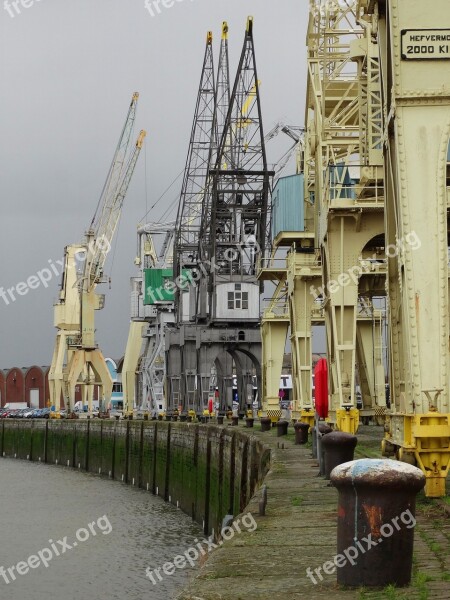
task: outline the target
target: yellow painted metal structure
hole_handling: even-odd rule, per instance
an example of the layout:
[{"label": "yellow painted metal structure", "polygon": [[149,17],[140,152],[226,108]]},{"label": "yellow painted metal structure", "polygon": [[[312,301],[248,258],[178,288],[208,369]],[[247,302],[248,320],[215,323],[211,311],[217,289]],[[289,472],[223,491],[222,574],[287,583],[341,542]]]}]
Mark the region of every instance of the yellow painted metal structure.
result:
[{"label": "yellow painted metal structure", "polygon": [[[314,291],[317,302],[313,306],[313,315],[322,312],[326,324],[330,398],[330,419],[339,430],[356,432],[359,420],[355,390],[356,372],[361,386],[363,410],[371,409],[377,417],[387,416],[383,453],[417,465],[426,473],[426,495],[434,497],[445,495],[445,480],[450,466],[450,391],[448,251],[448,155],[450,132],[450,17],[447,0],[426,3],[422,0],[359,0],[355,2],[312,1],[308,29],[308,69],[304,166],[306,199],[314,202],[316,265],[321,268],[322,282]],[[385,380],[383,360],[383,316],[374,300],[387,292],[387,309],[391,409],[386,409]],[[290,311],[291,334],[294,348],[296,333],[302,326]],[[299,291],[298,302],[305,313],[309,303]],[[291,270],[287,269],[284,281],[289,282]],[[296,387],[302,387],[296,372]]]},{"label": "yellow painted metal structure", "polygon": [[146,324],[144,321],[139,321],[131,320],[130,325],[127,343],[122,370],[123,401],[123,415],[133,415],[136,386],[136,376],[138,371],[139,361],[141,354],[143,330]]},{"label": "yellow painted metal structure", "polygon": [[450,362],[449,347],[448,218],[449,197],[446,176],[450,130],[450,12],[447,0],[435,0],[431,3],[418,0],[388,0],[384,2],[366,2],[359,6],[376,25],[381,47],[385,122],[384,126],[386,189],[386,242],[398,246],[398,251],[388,258],[389,328],[390,336],[391,408],[384,447],[385,454],[395,454],[399,459],[417,463],[426,475],[426,495],[432,497],[443,496],[450,462],[450,411],[449,402]]},{"label": "yellow painted metal structure", "polygon": [[[332,2],[312,2],[307,36],[308,66],[304,148],[299,164],[303,167],[305,178],[305,231],[301,233],[281,232],[274,241],[274,255],[284,246],[290,246],[284,272],[274,266],[274,259],[260,271],[260,278],[279,282],[273,301],[280,297],[284,299],[284,316],[275,318],[272,306],[263,315],[263,407],[273,419],[279,403],[275,395],[280,368],[276,355],[283,352],[284,336],[269,334],[272,329],[288,329],[283,319],[289,319],[293,365],[293,417],[312,423],[312,323],[325,322],[329,369],[330,419],[339,430],[356,433],[361,417],[384,419],[386,408],[382,329],[383,318],[373,299],[385,295],[386,262],[384,232],[383,114],[380,55],[376,21],[366,14],[363,19],[363,9],[354,3]],[[360,412],[357,407],[356,381],[358,377],[361,387],[363,406]]]},{"label": "yellow painted metal structure", "polygon": [[[369,22],[359,22],[352,6],[333,1],[312,3],[308,28],[308,65],[305,138],[302,158],[298,163],[304,167],[305,183],[304,203],[305,227],[302,233],[282,232],[274,241],[274,256],[284,246],[289,246],[284,273],[274,266],[274,260],[260,269],[260,279],[270,279],[285,286],[285,319],[289,316],[293,369],[293,418],[313,423],[312,382],[312,326],[318,312],[326,324],[330,398],[330,420],[342,431],[356,432],[359,422],[355,387],[358,352],[362,361],[367,351],[363,323],[365,316],[360,314],[360,303],[371,306],[371,296],[384,294],[385,258],[379,247],[383,247],[384,215],[381,84],[378,46]],[[269,308],[263,315],[263,410],[273,418],[279,417],[278,398],[274,397],[280,370],[276,356],[285,350],[281,333],[275,336],[272,329],[287,329]],[[371,381],[384,379],[383,363],[366,360],[363,365],[366,377]],[[385,406],[384,397],[379,394],[383,411]],[[273,303],[281,293],[278,285]],[[377,397],[371,395],[372,404],[376,405]],[[372,394],[376,387],[366,386]],[[375,412],[375,405],[368,412]]]},{"label": "yellow painted metal structure", "polygon": [[111,376],[103,355],[95,340],[95,311],[104,308],[104,295],[96,293],[97,284],[105,282],[103,269],[119,220],[123,203],[147,132],[141,131],[128,165],[125,161],[139,94],[134,93],[125,124],[99,204],[99,217],[94,225],[97,212],[82,244],[67,246],[65,250],[65,258],[63,280],[58,300],[54,308],[54,324],[58,331],[49,376],[50,401],[59,413],[61,398],[70,413],[73,409],[75,402],[75,387],[82,386],[82,403],[87,405],[91,413],[94,386],[99,386],[101,397],[106,405],[111,397],[113,384]]},{"label": "yellow painted metal structure", "polygon": [[362,285],[364,281],[379,277],[384,256],[378,261],[373,258],[384,230],[384,204],[381,89],[378,44],[372,33],[370,22],[362,22],[357,17],[354,4],[335,2],[317,3],[311,9],[307,36],[308,52],[308,69],[306,106],[305,169],[306,197],[313,197],[316,212],[315,245],[319,252],[322,280],[320,288],[313,292],[323,308],[326,328],[329,372],[330,420],[341,430],[355,434],[359,423],[355,386],[357,361],[359,307],[362,295],[372,296],[375,285]]},{"label": "yellow painted metal structure", "polygon": [[384,424],[386,412],[386,399],[385,370],[383,362],[385,346],[383,338],[385,321],[383,311],[374,308],[371,303],[367,302],[360,305],[360,311],[357,322],[356,349],[362,408],[360,412],[361,420],[373,420],[380,424]]}]

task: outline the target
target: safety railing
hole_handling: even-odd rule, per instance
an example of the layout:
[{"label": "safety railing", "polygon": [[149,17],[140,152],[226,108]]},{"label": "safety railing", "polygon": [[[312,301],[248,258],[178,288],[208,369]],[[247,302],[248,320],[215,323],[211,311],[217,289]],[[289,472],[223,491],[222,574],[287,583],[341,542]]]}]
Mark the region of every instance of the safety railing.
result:
[{"label": "safety railing", "polygon": [[384,188],[383,169],[379,166],[371,166],[341,163],[343,164],[328,165],[325,175],[325,192],[324,197],[328,199],[330,203],[339,206],[340,202],[347,204],[352,202],[359,205],[370,204],[374,204],[382,206],[384,202]]}]

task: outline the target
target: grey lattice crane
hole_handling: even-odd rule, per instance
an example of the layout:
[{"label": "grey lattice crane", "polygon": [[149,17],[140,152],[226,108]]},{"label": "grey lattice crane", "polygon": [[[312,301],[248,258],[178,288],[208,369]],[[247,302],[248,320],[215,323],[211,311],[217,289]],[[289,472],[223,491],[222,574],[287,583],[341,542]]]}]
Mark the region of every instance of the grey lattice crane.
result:
[{"label": "grey lattice crane", "polygon": [[[212,152],[211,147],[215,136],[214,130],[216,98],[214,64],[213,55],[213,38],[212,33],[208,32],[205,52],[190,141],[177,218],[174,248],[174,276],[175,280],[181,275],[184,269],[194,269],[198,266],[199,258],[198,253],[199,236],[202,219],[202,210],[210,164]],[[175,296],[175,301],[178,323],[183,321],[183,300],[187,295],[181,293],[178,287]]]}]

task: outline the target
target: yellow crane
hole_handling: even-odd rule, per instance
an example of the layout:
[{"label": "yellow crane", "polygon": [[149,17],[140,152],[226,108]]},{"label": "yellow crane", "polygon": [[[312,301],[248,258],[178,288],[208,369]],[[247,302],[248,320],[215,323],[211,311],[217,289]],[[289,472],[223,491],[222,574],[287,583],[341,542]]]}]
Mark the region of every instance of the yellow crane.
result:
[{"label": "yellow crane", "polygon": [[81,244],[70,245],[65,248],[63,278],[58,300],[55,304],[54,323],[58,331],[49,376],[50,400],[58,415],[62,396],[69,413],[73,410],[75,402],[75,389],[78,385],[82,386],[82,402],[88,405],[91,413],[94,386],[100,386],[102,400],[107,402],[111,398],[112,380],[103,355],[95,340],[95,311],[104,308],[104,295],[96,293],[97,284],[106,282],[103,269],[120,217],[123,203],[147,132],[141,131],[132,154],[128,160],[128,149],[135,119],[139,93],[134,93],[126,119],[97,208],[84,240]]}]

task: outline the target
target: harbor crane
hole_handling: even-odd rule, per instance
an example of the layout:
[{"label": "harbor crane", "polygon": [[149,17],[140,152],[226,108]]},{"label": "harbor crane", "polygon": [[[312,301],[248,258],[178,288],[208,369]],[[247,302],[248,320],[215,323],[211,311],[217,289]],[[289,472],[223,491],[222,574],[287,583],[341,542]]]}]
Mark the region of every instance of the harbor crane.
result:
[{"label": "harbor crane", "polygon": [[[202,162],[188,162],[186,173],[195,175],[198,188],[206,190],[200,218],[195,220],[195,229],[189,220],[178,219],[180,233],[175,240],[174,274],[182,274],[184,268],[195,283],[176,296],[177,324],[166,332],[166,354],[169,409],[202,413],[208,405],[214,370],[217,374],[218,391],[222,410],[232,405],[233,362],[236,370],[241,413],[253,407],[252,376],[256,372],[259,382],[261,372],[259,323],[260,313],[259,300],[261,287],[256,278],[257,253],[264,253],[267,239],[268,201],[273,173],[268,169],[261,112],[260,83],[257,74],[254,44],[254,22],[251,16],[247,21],[244,43],[234,84],[228,97],[227,68],[221,70],[218,92],[206,96],[206,88],[200,88],[199,97],[207,108],[210,153],[206,153],[208,138],[202,148]],[[181,196],[180,215],[189,214],[192,197],[186,193]],[[193,132],[202,125],[201,112],[196,110]],[[193,157],[198,140],[194,136],[191,140],[190,152]],[[212,64],[202,74],[212,81]],[[220,128],[217,145],[215,139],[217,122]],[[192,238],[187,242],[185,223]],[[221,101],[225,110],[216,109]],[[182,260],[185,251],[188,259]],[[227,59],[219,63],[227,65]]]},{"label": "harbor crane", "polygon": [[[140,275],[131,279],[131,318],[128,338],[122,370],[122,378],[124,397],[123,415],[128,416],[132,415],[135,408],[150,412],[154,415],[164,413],[166,408],[164,388],[166,370],[165,365],[165,328],[174,322],[174,298],[165,292],[165,283],[172,278],[173,244],[176,222],[147,223],[138,227],[138,245],[135,263],[140,269]],[[157,236],[164,236],[158,252],[155,241]]]},{"label": "harbor crane", "polygon": [[[363,395],[369,398],[374,415],[386,419],[382,454],[420,467],[426,478],[425,494],[429,497],[443,497],[450,464],[450,386],[448,254],[449,240],[449,199],[448,176],[450,125],[450,45],[450,17],[447,0],[426,3],[421,0],[360,0],[349,2],[312,0],[308,28],[308,64],[304,168],[302,193],[297,194],[303,206],[302,224],[275,229],[274,246],[291,246],[285,266],[272,264],[260,270],[260,278],[280,281],[271,306],[263,319],[263,380],[265,412],[274,419],[279,418],[278,379],[286,335],[290,325],[295,388],[293,416],[311,423],[311,323],[324,319],[327,337],[329,397],[329,419],[340,431],[356,432],[361,414],[356,401],[356,367]],[[387,295],[387,366],[384,360],[383,316],[376,303]],[[384,366],[389,370],[390,408],[386,403]]]},{"label": "harbor crane", "polygon": [[76,386],[82,386],[82,405],[88,404],[91,412],[94,386],[99,386],[103,401],[109,401],[112,391],[112,379],[103,355],[95,340],[95,311],[104,308],[104,295],[96,293],[96,285],[107,282],[103,270],[119,221],[124,201],[147,132],[141,130],[132,155],[128,158],[128,150],[135,120],[139,93],[134,93],[125,122],[93,219],[82,243],[66,246],[64,256],[64,269],[62,283],[54,313],[54,324],[58,331],[49,376],[50,401],[58,415],[62,397],[68,412],[73,412]]}]

